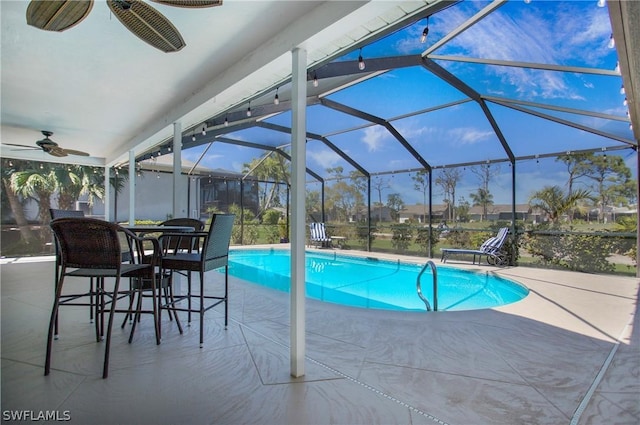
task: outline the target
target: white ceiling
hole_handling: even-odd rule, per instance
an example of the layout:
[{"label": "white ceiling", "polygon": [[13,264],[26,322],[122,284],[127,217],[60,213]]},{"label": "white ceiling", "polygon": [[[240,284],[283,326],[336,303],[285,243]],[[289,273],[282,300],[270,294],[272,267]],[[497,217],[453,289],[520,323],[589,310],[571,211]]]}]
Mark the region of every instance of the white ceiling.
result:
[{"label": "white ceiling", "polygon": [[[138,155],[173,134],[173,122],[180,121],[185,129],[246,100],[263,89],[287,78],[291,72],[291,50],[299,45],[308,51],[309,65],[320,62],[410,14],[417,13],[434,1],[399,2],[395,1],[249,1],[225,0],[222,6],[205,9],[183,9],[150,3],[176,26],[186,41],[186,48],[174,53],[164,53],[148,45],[129,32],[110,12],[105,2],[97,0],[88,17],[78,25],[62,33],[43,31],[27,25],[25,15],[28,2],[2,0],[0,4],[1,40],[1,142],[33,146],[42,138],[41,129],[55,133],[51,138],[65,148],[89,152],[91,157],[67,156],[63,162],[103,165],[111,165],[128,159],[128,151],[133,149]],[[2,157],[57,161],[40,150],[18,150],[2,145]]]},{"label": "white ceiling", "polygon": [[[78,25],[62,33],[41,31],[26,24],[27,0],[0,0],[1,68],[0,153],[2,157],[110,166],[128,161],[130,149],[138,156],[173,136],[173,123],[179,121],[185,131],[229,110],[246,108],[247,101],[287,80],[291,74],[291,50],[297,46],[307,49],[309,68],[337,57],[412,16],[425,16],[427,11],[448,5],[446,0],[390,1],[225,0],[222,6],[205,9],[181,9],[154,3],[149,3],[168,18],[181,33],[187,44],[180,52],[164,53],[148,45],[129,32],[111,13],[104,0],[96,0],[90,15]],[[637,19],[640,2],[608,0],[609,9],[636,139],[640,131],[640,109],[637,95],[640,84]],[[7,143],[34,146],[42,137],[40,130],[53,131],[52,139],[65,148],[89,152],[92,157],[70,156],[58,159],[36,149],[22,150],[3,145]]]}]

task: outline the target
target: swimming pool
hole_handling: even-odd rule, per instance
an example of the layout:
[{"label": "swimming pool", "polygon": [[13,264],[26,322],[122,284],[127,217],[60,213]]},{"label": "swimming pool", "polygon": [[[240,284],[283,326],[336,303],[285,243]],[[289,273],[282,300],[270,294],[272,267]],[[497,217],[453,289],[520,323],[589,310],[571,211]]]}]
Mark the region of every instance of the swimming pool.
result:
[{"label": "swimming pool", "polygon": [[[306,252],[306,296],[317,300],[362,308],[410,311],[414,310],[425,311],[425,306],[416,293],[416,279],[423,265],[396,262],[328,253]],[[450,311],[484,309],[512,303],[520,300],[528,295],[528,289],[518,283],[486,272],[482,273],[463,270],[438,265],[438,310]],[[228,274],[253,283],[288,292],[290,284],[290,251],[277,249],[230,250]],[[422,292],[433,306],[433,296],[431,270],[427,269],[422,278]]]}]

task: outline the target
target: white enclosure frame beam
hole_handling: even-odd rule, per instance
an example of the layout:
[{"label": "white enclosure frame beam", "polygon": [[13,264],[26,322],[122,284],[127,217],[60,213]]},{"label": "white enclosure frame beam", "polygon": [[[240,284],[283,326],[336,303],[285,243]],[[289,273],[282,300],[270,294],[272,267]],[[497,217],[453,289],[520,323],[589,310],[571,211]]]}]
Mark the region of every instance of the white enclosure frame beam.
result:
[{"label": "white enclosure frame beam", "polygon": [[105,217],[104,217],[106,221],[111,221],[111,201],[110,196],[111,192],[110,177],[110,167],[105,165],[104,170],[104,213]]},{"label": "white enclosure frame beam", "polygon": [[290,372],[293,377],[302,377],[305,373],[305,339],[306,331],[305,324],[306,318],[305,309],[306,283],[305,266],[305,193],[306,161],[306,96],[307,82],[306,69],[307,51],[301,48],[295,48],[292,52],[292,150],[291,173],[292,177],[291,264],[290,317]]},{"label": "white enclosure frame beam", "polygon": [[135,223],[135,179],[136,175],[135,164],[135,152],[133,149],[129,151],[129,165],[128,169],[129,177],[129,225],[134,227]]},{"label": "white enclosure frame beam", "polygon": [[173,207],[172,211],[174,219],[182,216],[180,203],[184,193],[181,189],[180,184],[182,177],[182,161],[181,157],[182,151],[182,126],[180,121],[174,122],[173,151],[173,203],[172,201]]}]

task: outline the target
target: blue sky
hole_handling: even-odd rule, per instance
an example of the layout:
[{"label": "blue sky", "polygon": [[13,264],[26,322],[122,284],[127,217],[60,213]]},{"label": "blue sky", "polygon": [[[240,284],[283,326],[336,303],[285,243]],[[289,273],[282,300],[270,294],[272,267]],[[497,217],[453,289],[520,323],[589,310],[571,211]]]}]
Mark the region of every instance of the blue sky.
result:
[{"label": "blue sky", "polygon": [[[421,66],[391,71],[326,97],[390,121],[428,163],[433,166],[480,161],[498,161],[507,157],[498,137],[475,101],[462,102],[468,98]],[[533,0],[528,4],[520,0],[512,0],[432,53],[442,55],[614,70],[617,62],[616,50],[609,48],[611,30],[607,9],[598,7],[595,0],[562,2]],[[437,63],[482,95],[626,117],[621,77],[459,62],[435,59]],[[335,131],[366,125],[366,121],[319,106],[307,110],[308,130],[323,135],[371,173],[418,168],[419,164],[384,127],[375,125],[332,136]],[[615,141],[489,102],[488,106],[515,155],[522,156],[585,149],[599,149],[621,145]],[[465,1],[430,17],[428,42],[420,44],[420,36],[427,23],[426,19],[363,48],[362,57],[368,58],[421,53],[489,3]],[[564,185],[567,177],[564,166],[553,159],[533,159],[518,163],[517,203],[525,203],[533,191],[550,184]],[[264,153],[253,149],[215,143],[202,162],[203,166],[240,171],[243,164]],[[534,111],[594,128],[624,138],[633,139],[628,122],[586,116],[528,106]],[[348,174],[353,168],[321,142],[311,140],[307,145],[307,166],[322,176],[326,169],[341,165]],[[379,177],[390,183],[384,194],[400,193],[406,204],[421,202],[422,196],[414,190],[408,172]],[[226,135],[233,138],[277,146],[291,143],[288,135],[262,129],[250,129]],[[511,199],[511,170],[508,163],[500,163],[500,173],[492,181],[490,188],[496,203],[509,203]],[[476,176],[465,168],[457,193],[467,199],[479,186]],[[400,115],[462,101],[448,108],[395,120]],[[284,113],[267,121],[290,126],[291,113]],[[635,154],[628,150],[619,151],[635,172]],[[201,155],[203,147],[185,151],[184,158],[195,160]],[[356,51],[345,56],[342,60],[356,60],[360,52]],[[434,203],[441,203],[442,197],[435,186]]]}]

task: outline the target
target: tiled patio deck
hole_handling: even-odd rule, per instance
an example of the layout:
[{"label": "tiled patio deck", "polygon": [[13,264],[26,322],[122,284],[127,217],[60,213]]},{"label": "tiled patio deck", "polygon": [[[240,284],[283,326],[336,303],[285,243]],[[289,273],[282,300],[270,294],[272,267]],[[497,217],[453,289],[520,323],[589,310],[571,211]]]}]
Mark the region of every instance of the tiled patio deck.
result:
[{"label": "tiled patio deck", "polygon": [[[162,345],[156,346],[149,317],[144,317],[132,344],[127,344],[128,328],[115,327],[109,379],[101,379],[103,344],[95,343],[85,308],[61,309],[62,338],[55,343],[52,375],[43,377],[45,338],[52,297],[53,261],[1,260],[2,369],[2,421],[19,411],[68,413],[73,424],[320,424],[640,424],[640,320],[637,315],[638,279],[521,268],[496,269],[488,266],[455,265],[465,268],[479,268],[512,278],[528,286],[532,293],[521,302],[492,310],[460,312],[414,313],[371,311],[307,301],[307,376],[297,379],[289,377],[289,326],[288,295],[231,279],[230,328],[224,331],[220,312],[210,312],[206,323],[205,348],[199,349],[197,322],[181,336],[165,316]],[[223,276],[211,271],[206,278],[217,282]]]}]

